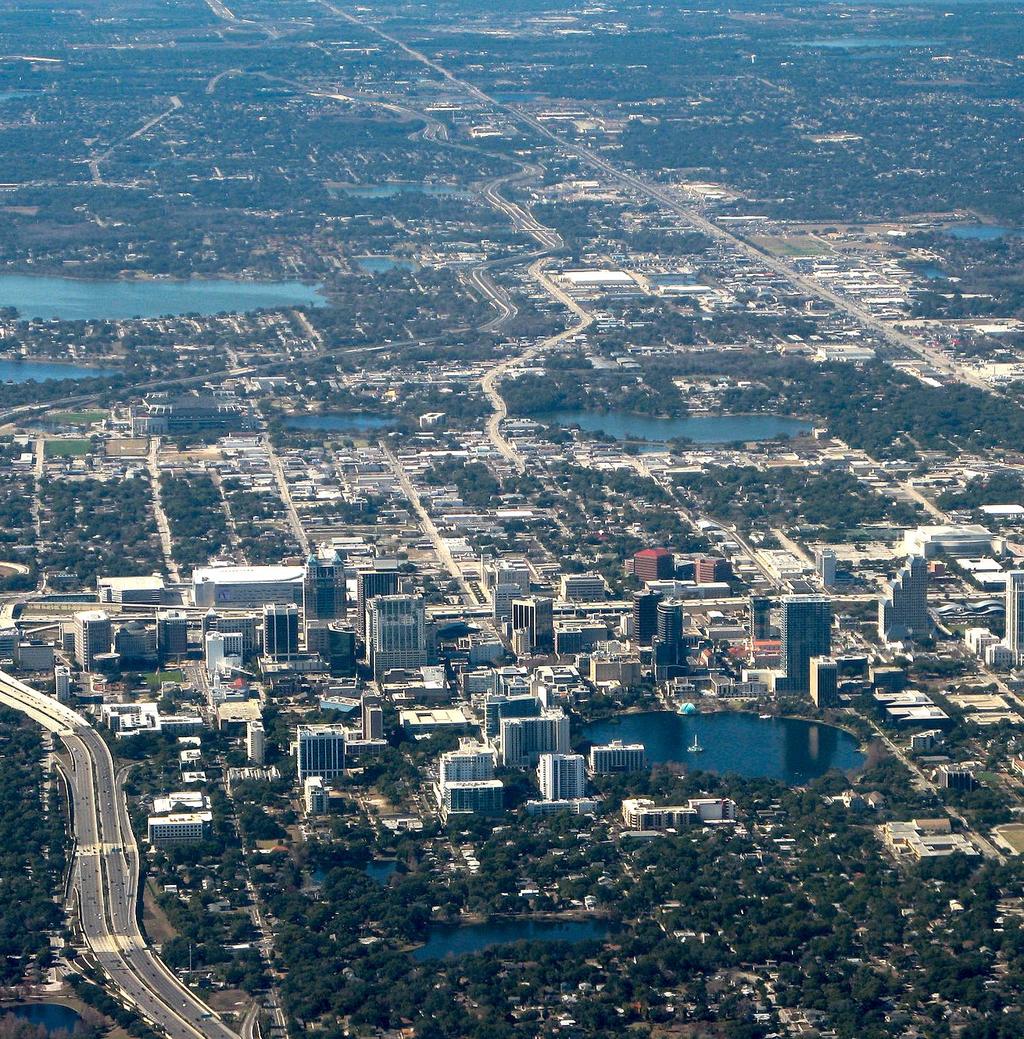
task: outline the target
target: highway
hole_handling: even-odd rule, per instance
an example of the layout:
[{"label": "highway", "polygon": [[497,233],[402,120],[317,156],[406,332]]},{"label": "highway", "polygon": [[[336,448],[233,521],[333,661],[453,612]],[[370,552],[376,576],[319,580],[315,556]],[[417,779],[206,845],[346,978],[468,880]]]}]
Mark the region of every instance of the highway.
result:
[{"label": "highway", "polygon": [[468,81],[460,78],[427,55],[370,22],[339,7],[327,0],[319,0],[321,5],[332,13],[392,44],[413,60],[434,72],[449,84],[479,101],[505,112],[515,120],[552,142],[564,153],[570,154],[622,184],[658,203],[713,239],[726,244],[769,268],[809,295],[827,301],[879,335],[891,345],[921,358],[949,377],[988,392],[993,392],[993,387],[952,360],[946,355],[878,318],[856,302],[813,279],[797,272],[786,262],[760,249],[710,220],[697,210],[680,202],[670,191],[642,177],[619,168],[586,146],[564,138],[517,105],[499,101]]},{"label": "highway", "polygon": [[237,1035],[222,1022],[194,992],[182,984],[147,944],[138,924],[136,914],[139,880],[139,849],[130,824],[122,785],[106,742],[84,717],[0,670],[0,703],[23,713],[62,740],[68,759],[59,765],[71,792],[75,850],[72,872],[73,901],[77,902],[80,924],[92,958],[111,981],[124,1002],[138,1011],[152,1026],[174,1039],[237,1039]]}]

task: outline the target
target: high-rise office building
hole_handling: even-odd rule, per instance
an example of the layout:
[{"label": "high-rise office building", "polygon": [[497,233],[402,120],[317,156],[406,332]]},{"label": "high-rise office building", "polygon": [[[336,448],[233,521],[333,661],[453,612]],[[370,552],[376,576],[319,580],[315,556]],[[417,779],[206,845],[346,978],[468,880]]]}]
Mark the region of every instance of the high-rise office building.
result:
[{"label": "high-rise office building", "polygon": [[356,666],[356,631],[346,623],[316,620],[305,624],[306,652],[317,654],[328,666],[332,675],[349,675],[354,673]]},{"label": "high-rise office building", "polygon": [[501,720],[499,737],[502,763],[514,767],[528,767],[536,764],[541,753],[552,753],[567,754],[570,749],[569,718],[561,708],[544,711],[539,717],[515,718],[505,718]]},{"label": "high-rise office building", "polygon": [[364,692],[361,697],[360,709],[361,721],[361,735],[363,740],[373,740],[382,739],[384,735],[384,717],[382,703],[380,697],[375,695]]},{"label": "high-rise office building", "polygon": [[243,658],[251,656],[257,651],[262,625],[262,618],[252,613],[228,616],[211,609],[203,618],[203,636],[213,631],[229,634],[238,634],[241,638],[241,654]]},{"label": "high-rise office building", "polygon": [[246,748],[248,760],[256,765],[262,766],[265,762],[265,729],[262,721],[252,720],[247,723],[246,736]]},{"label": "high-rise office building", "polygon": [[393,668],[417,668],[429,663],[430,653],[423,597],[418,595],[379,595],[370,599],[368,604],[366,640],[369,662],[377,678]]},{"label": "high-rise office building", "polygon": [[538,783],[543,799],[549,801],[578,799],[585,796],[586,788],[585,761],[581,754],[545,753],[540,755],[538,766]]},{"label": "high-rise office building", "polygon": [[837,558],[835,551],[829,548],[822,548],[815,551],[815,561],[817,576],[825,588],[831,588],[836,584]]},{"label": "high-rise office building", "polygon": [[374,561],[372,567],[358,571],[356,579],[357,597],[357,612],[356,625],[359,635],[365,639],[366,635],[366,611],[369,603],[374,597],[384,595],[394,595],[398,593],[400,577],[397,562],[393,560],[378,559]]},{"label": "high-rise office building", "polygon": [[495,621],[502,622],[511,619],[511,606],[513,599],[528,596],[530,591],[530,570],[526,563],[520,562],[503,561],[495,564],[491,576],[492,616]]},{"label": "high-rise office building", "polygon": [[61,703],[69,703],[71,699],[71,669],[64,665],[56,665],[54,669],[55,685],[55,698]]},{"label": "high-rise office building", "polygon": [[771,635],[771,599],[763,596],[751,596],[749,600],[749,632],[751,643],[767,641]]},{"label": "high-rise office building", "polygon": [[542,654],[554,652],[553,602],[550,598],[535,596],[512,599],[511,608],[512,613],[511,620],[513,631],[527,631],[527,643],[532,653]]},{"label": "high-rise office building", "polygon": [[928,564],[923,555],[915,555],[910,557],[895,579],[891,581],[878,606],[878,625],[879,637],[886,642],[900,642],[928,637],[930,626],[927,604]]},{"label": "high-rise office building", "polygon": [[650,645],[657,633],[658,617],[658,605],[662,599],[662,595],[656,592],[645,590],[633,592],[633,631],[634,639],[641,645]]},{"label": "high-rise office building", "polygon": [[161,659],[179,658],[188,654],[188,614],[182,610],[168,610],[157,613],[157,638],[158,652]]},{"label": "high-rise office building", "polygon": [[829,656],[831,651],[831,635],[832,613],[830,597],[815,595],[789,595],[782,598],[781,629],[782,646],[781,651],[782,663],[785,673],[785,680],[776,683],[776,689],[782,692],[808,694],[810,682],[810,659],[814,656]]},{"label": "high-rise office building", "polygon": [[1007,573],[1006,580],[1005,611],[1005,643],[1017,656],[1018,661],[1024,653],[1024,571],[1017,570]]},{"label": "high-rise office building", "polygon": [[103,610],[89,610],[74,614],[74,656],[84,670],[92,670],[96,655],[110,653],[113,639],[113,630],[110,616]]},{"label": "high-rise office building", "polygon": [[309,776],[318,776],[326,780],[336,778],[344,774],[345,766],[345,748],[346,734],[343,726],[316,724],[314,725],[298,725],[296,748],[298,780],[302,784]]},{"label": "high-rise office building", "polygon": [[233,666],[242,666],[244,637],[240,632],[228,632],[210,631],[205,635],[203,646],[205,663],[208,676],[211,682],[221,669]]},{"label": "high-rise office building", "polygon": [[344,618],[346,609],[346,584],[344,558],[336,550],[323,548],[307,557],[303,587],[304,620],[333,620]]},{"label": "high-rise office building", "polygon": [[670,579],[674,576],[675,568],[674,554],[666,548],[653,548],[639,551],[633,555],[633,572],[637,579],[643,582]]},{"label": "high-rise office building", "polygon": [[809,691],[812,702],[819,708],[829,708],[837,706],[839,702],[838,691],[838,667],[836,659],[826,656],[813,656],[809,662]]},{"label": "high-rise office building", "polygon": [[299,609],[293,604],[268,604],[263,611],[263,640],[264,654],[274,660],[285,661],[297,655],[299,650]]},{"label": "high-rise office building", "polygon": [[728,560],[718,557],[703,557],[695,560],[694,565],[694,578],[698,584],[710,584],[728,580],[731,570]]},{"label": "high-rise office building", "polygon": [[683,604],[680,600],[668,599],[660,601],[657,605],[656,616],[657,631],[655,636],[656,644],[656,662],[659,667],[673,667],[686,662],[686,648],[683,636],[685,617]]}]

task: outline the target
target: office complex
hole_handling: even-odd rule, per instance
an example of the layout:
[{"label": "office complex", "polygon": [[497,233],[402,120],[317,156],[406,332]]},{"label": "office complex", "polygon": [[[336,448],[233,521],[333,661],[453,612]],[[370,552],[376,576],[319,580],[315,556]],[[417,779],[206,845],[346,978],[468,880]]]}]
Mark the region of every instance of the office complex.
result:
[{"label": "office complex", "polygon": [[526,632],[526,642],[531,652],[541,654],[554,652],[553,601],[549,598],[534,596],[512,599],[511,608],[511,624],[514,632]]},{"label": "office complex", "polygon": [[182,610],[168,610],[157,613],[157,642],[158,652],[161,659],[184,657],[188,652],[188,614]]},{"label": "office complex", "polygon": [[662,599],[662,595],[656,592],[645,590],[633,593],[632,602],[633,637],[641,645],[650,645],[657,633],[658,625],[658,606]]},{"label": "office complex", "polygon": [[549,801],[556,801],[577,799],[585,796],[586,788],[585,759],[579,754],[557,753],[545,753],[540,755],[538,766],[538,783],[543,799]]},{"label": "office complex", "polygon": [[265,656],[277,661],[286,661],[297,655],[299,650],[299,611],[297,606],[290,604],[285,605],[266,605],[263,611],[263,651]]},{"label": "office complex", "polygon": [[931,632],[927,604],[928,564],[923,554],[910,557],[895,579],[891,581],[878,606],[878,636],[885,642],[902,642],[926,637]]},{"label": "office complex", "polygon": [[305,620],[335,620],[346,616],[346,585],[344,559],[337,551],[327,548],[310,554],[306,561],[303,585],[303,608]]},{"label": "office complex", "polygon": [[495,565],[491,574],[492,618],[498,622],[511,620],[512,600],[530,595],[530,569],[525,563],[503,561]]},{"label": "office complex", "polygon": [[297,773],[300,784],[308,777],[317,776],[327,781],[344,775],[346,734],[343,726],[326,724],[298,725],[296,740]]},{"label": "office complex", "polygon": [[828,656],[831,651],[831,636],[832,614],[831,600],[827,596],[809,595],[789,595],[782,598],[781,629],[781,655],[785,678],[776,683],[776,688],[779,692],[808,694],[810,685],[810,659],[814,656]]},{"label": "office complex", "polygon": [[97,655],[110,653],[114,634],[110,617],[105,611],[97,610],[81,611],[74,615],[74,656],[84,670],[92,670]]},{"label": "office complex", "polygon": [[246,657],[253,655],[257,650],[260,644],[262,628],[262,618],[255,613],[246,613],[226,615],[211,609],[203,617],[203,636],[212,631],[228,634],[239,634],[241,641],[241,656]]},{"label": "office complex", "polygon": [[827,656],[813,656],[809,662],[809,696],[817,708],[831,708],[837,706],[839,702],[838,691],[838,666],[836,660]]},{"label": "office complex", "polygon": [[384,737],[384,717],[382,703],[380,697],[375,695],[364,692],[361,698],[360,706],[361,726],[361,735],[363,740],[378,740]]},{"label": "office complex", "polygon": [[376,678],[395,668],[417,668],[429,663],[430,654],[423,597],[416,595],[379,595],[370,599],[367,606],[366,639],[368,660]]},{"label": "office complex", "polygon": [[583,573],[583,574],[563,575],[560,579],[560,596],[564,601],[575,602],[598,602],[606,598],[606,588],[604,580],[598,573]]},{"label": "office complex", "polygon": [[358,571],[356,578],[357,599],[356,606],[356,627],[360,636],[366,638],[366,613],[369,602],[376,596],[395,595],[399,590],[399,574],[396,560],[377,559],[372,566]]},{"label": "office complex", "polygon": [[643,549],[633,555],[633,572],[635,577],[642,582],[669,579],[674,576],[675,568],[674,556],[672,552],[664,548]]},{"label": "office complex", "polygon": [[1024,649],[1024,571],[1016,570],[1008,573],[1006,577],[1005,610],[1005,644],[1015,655],[1015,660],[1020,662]]}]

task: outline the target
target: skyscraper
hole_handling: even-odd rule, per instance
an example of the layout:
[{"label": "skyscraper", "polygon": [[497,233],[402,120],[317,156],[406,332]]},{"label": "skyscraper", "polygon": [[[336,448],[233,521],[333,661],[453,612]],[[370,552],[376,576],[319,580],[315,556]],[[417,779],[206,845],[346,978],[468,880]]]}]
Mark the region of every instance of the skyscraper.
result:
[{"label": "skyscraper", "polygon": [[633,628],[635,640],[641,645],[650,645],[657,632],[658,618],[657,608],[662,598],[661,593],[646,590],[633,593]]},{"label": "skyscraper", "polygon": [[1006,594],[1005,605],[1006,629],[1005,640],[1006,644],[1019,658],[1024,651],[1024,571],[1016,570],[1008,573],[1006,580]]},{"label": "skyscraper", "polygon": [[633,555],[633,572],[637,579],[643,582],[673,578],[675,565],[673,553],[666,548],[653,548],[639,551]]},{"label": "skyscraper", "polygon": [[837,559],[835,551],[829,548],[823,548],[816,551],[815,556],[816,571],[821,582],[826,589],[834,586],[836,581]]},{"label": "skyscraper", "polygon": [[811,699],[816,706],[820,708],[834,707],[838,705],[838,666],[835,659],[825,656],[813,656],[809,662],[809,690]]},{"label": "skyscraper", "polygon": [[424,601],[420,595],[379,595],[369,600],[367,612],[367,627],[366,638],[369,662],[377,678],[392,668],[414,668],[426,665],[429,661],[429,654]]},{"label": "skyscraper", "polygon": [[84,670],[91,670],[96,655],[110,653],[113,637],[111,618],[104,610],[89,610],[74,614],[74,655]]},{"label": "skyscraper", "polygon": [[293,604],[269,604],[263,609],[264,627],[264,654],[275,660],[287,660],[298,654],[299,640],[299,608]]},{"label": "skyscraper", "polygon": [[915,555],[910,557],[895,579],[891,581],[878,606],[878,623],[879,637],[886,642],[898,642],[923,638],[931,631],[927,605],[928,563],[923,555]]},{"label": "skyscraper", "polygon": [[656,662],[659,666],[672,667],[685,662],[686,656],[686,649],[683,638],[683,629],[685,616],[682,601],[669,599],[660,601],[657,605],[656,616],[657,629],[656,638]]},{"label": "skyscraper", "polygon": [[303,604],[305,620],[334,620],[344,617],[346,609],[346,592],[344,558],[334,549],[322,549],[307,557],[303,586]]},{"label": "skyscraper", "polygon": [[359,636],[366,637],[366,610],[371,599],[376,596],[397,594],[399,589],[399,576],[396,560],[375,560],[372,568],[357,572],[357,612],[356,625]]},{"label": "skyscraper", "polygon": [[323,779],[332,779],[344,774],[346,729],[339,725],[298,725],[296,746],[298,779],[301,784],[310,776],[318,776]]},{"label": "skyscraper", "polygon": [[749,632],[751,643],[766,641],[770,638],[771,630],[771,599],[763,596],[751,596],[749,600]]},{"label": "skyscraper", "polygon": [[830,597],[815,595],[789,595],[782,598],[781,631],[781,655],[785,676],[784,680],[776,683],[776,689],[782,692],[808,694],[810,686],[810,659],[814,656],[829,656],[831,651],[831,634],[832,612]]},{"label": "skyscraper", "polygon": [[532,653],[549,653],[554,651],[553,603],[552,599],[536,596],[512,599],[511,607],[512,625],[513,631],[524,630],[528,632],[528,643]]},{"label": "skyscraper", "polygon": [[158,652],[161,659],[186,656],[188,650],[188,614],[182,610],[169,610],[157,613],[157,638]]},{"label": "skyscraper", "polygon": [[538,766],[538,783],[543,799],[549,801],[578,799],[584,797],[586,792],[585,760],[581,754],[544,753],[540,755]]}]

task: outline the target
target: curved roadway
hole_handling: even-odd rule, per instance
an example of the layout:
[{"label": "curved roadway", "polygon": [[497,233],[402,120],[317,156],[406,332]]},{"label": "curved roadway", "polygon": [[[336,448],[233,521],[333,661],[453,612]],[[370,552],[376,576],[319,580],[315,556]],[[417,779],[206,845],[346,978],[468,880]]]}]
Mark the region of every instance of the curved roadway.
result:
[{"label": "curved roadway", "polygon": [[113,982],[125,1002],[134,1007],[151,1025],[175,1039],[238,1039],[236,1035],[170,970],[147,944],[135,917],[139,884],[139,851],[128,816],[126,802],[110,751],[100,734],[81,715],[0,670],[0,703],[19,711],[62,739],[71,763],[61,766],[72,797],[75,849],[73,880],[82,930],[95,962]]}]

